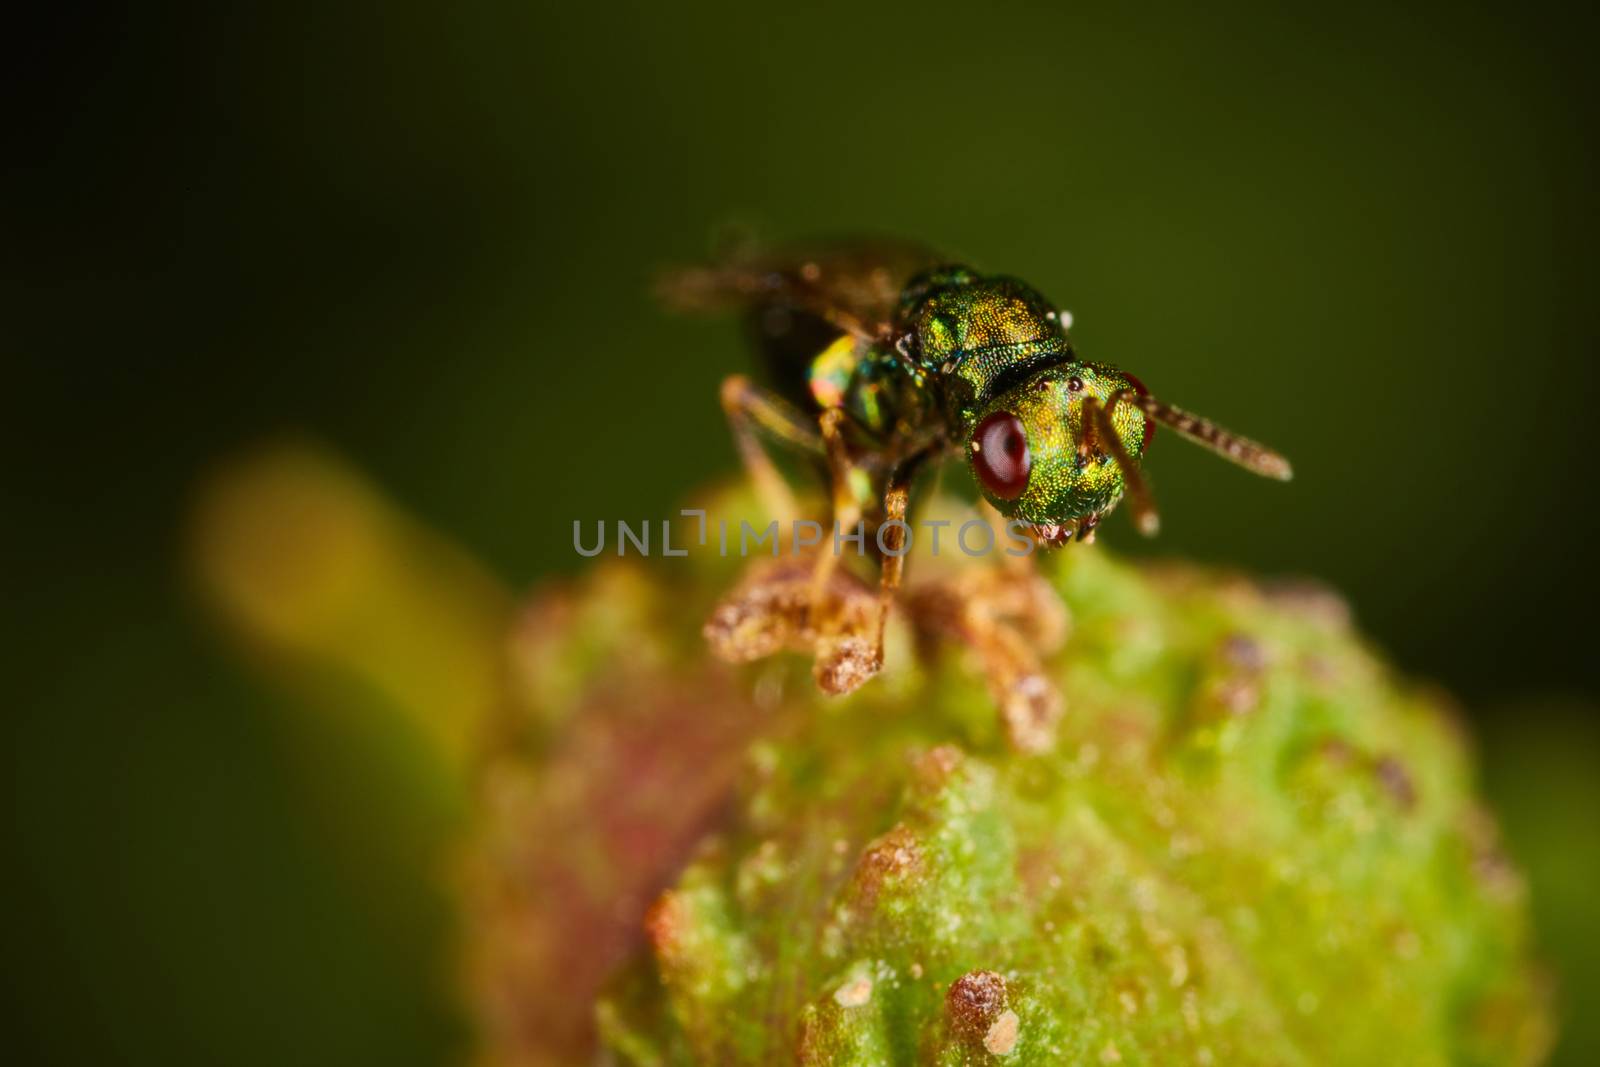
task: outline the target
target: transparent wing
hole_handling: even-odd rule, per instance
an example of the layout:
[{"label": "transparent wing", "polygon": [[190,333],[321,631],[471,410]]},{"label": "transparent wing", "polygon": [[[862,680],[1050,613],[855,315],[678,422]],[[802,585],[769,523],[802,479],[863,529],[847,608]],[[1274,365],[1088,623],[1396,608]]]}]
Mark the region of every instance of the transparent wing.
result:
[{"label": "transparent wing", "polygon": [[681,311],[722,312],[765,303],[782,304],[814,314],[846,333],[870,340],[889,340],[900,294],[912,275],[944,261],[922,245],[889,239],[858,239],[736,254],[714,265],[676,268],[659,275],[655,291],[667,306]]}]

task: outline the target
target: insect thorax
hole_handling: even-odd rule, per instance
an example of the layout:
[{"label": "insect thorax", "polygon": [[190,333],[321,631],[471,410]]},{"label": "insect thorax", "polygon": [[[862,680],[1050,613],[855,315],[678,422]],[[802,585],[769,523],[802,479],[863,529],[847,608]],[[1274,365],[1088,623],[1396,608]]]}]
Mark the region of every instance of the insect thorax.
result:
[{"label": "insect thorax", "polygon": [[1047,368],[1076,358],[1055,309],[1035,290],[1013,277],[984,277],[965,267],[947,265],[918,275],[907,284],[892,324],[895,341],[873,342],[845,335],[815,316],[783,305],[759,307],[752,319],[753,334],[780,391],[796,402],[824,409],[841,407],[861,430],[885,440],[897,435],[931,436],[938,430],[958,440],[970,432],[975,412],[984,402]]},{"label": "insect thorax", "polygon": [[942,407],[956,434],[969,432],[975,412],[985,401],[1023,382],[1040,370],[1076,359],[1057,312],[1036,290],[1016,279],[1004,276],[982,277],[965,268],[941,268],[910,282],[901,305],[909,351],[920,368],[937,384]]}]

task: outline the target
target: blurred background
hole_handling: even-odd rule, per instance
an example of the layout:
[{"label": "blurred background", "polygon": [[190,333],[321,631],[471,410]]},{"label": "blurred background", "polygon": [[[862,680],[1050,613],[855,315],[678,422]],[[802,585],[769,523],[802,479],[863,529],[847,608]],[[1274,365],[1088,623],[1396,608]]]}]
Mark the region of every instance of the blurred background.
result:
[{"label": "blurred background", "polygon": [[287,433],[320,442],[514,592],[576,569],[571,520],[658,517],[735,461],[716,401],[716,382],[748,364],[732,324],[665,318],[645,294],[655,267],[705,255],[718,228],[739,224],[773,240],[864,229],[916,237],[981,266],[1022,275],[1075,314],[1081,351],[1132,369],[1157,393],[1279,447],[1296,463],[1292,485],[1262,483],[1167,439],[1149,462],[1165,520],[1159,541],[1141,544],[1120,515],[1104,531],[1113,549],[1321,578],[1347,594],[1360,624],[1403,670],[1451,690],[1478,737],[1484,782],[1523,867],[1568,1018],[1559,1063],[1595,1062],[1600,959],[1589,903],[1600,872],[1600,657],[1595,654],[1592,475],[1596,267],[1593,26],[1562,4],[1330,7],[969,4],[931,1],[866,10],[863,6],[364,4],[58,12],[12,41],[3,288],[6,576],[6,1034],[28,1062],[436,1064],[461,1056],[468,1035],[450,994],[453,928],[436,869],[463,803],[425,738],[364,691],[328,717],[306,686],[280,684],[223,634],[193,592],[185,528],[198,486],[225,458]]}]

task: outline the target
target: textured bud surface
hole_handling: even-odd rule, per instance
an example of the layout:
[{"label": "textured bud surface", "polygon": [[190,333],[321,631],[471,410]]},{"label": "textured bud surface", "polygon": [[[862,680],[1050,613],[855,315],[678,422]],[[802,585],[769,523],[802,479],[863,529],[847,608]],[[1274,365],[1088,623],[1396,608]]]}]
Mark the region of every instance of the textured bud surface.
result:
[{"label": "textured bud surface", "polygon": [[[1354,634],[1336,597],[1301,585],[1267,589],[1243,579],[1181,567],[1134,567],[1099,549],[1052,555],[1044,569],[1072,613],[1072,635],[1048,663],[1068,706],[1053,745],[1032,753],[1010,746],[989,694],[962,649],[946,645],[915,655],[903,632],[892,670],[848,699],[818,697],[800,657],[766,661],[729,674],[701,663],[689,647],[669,687],[618,688],[630,654],[620,635],[587,668],[624,720],[699,721],[691,740],[723,722],[723,733],[691,762],[722,779],[732,800],[677,834],[687,862],[657,871],[666,884],[645,919],[646,949],[600,1001],[601,1041],[620,1062],[729,1064],[1058,1063],[1525,1063],[1539,1060],[1550,1038],[1541,980],[1528,961],[1522,883],[1497,850],[1493,821],[1475,802],[1463,736],[1439,696],[1396,677]],[[645,781],[677,760],[667,745],[655,750]],[[642,617],[644,648],[662,645]]]},{"label": "textured bud surface", "polygon": [[[1396,676],[1351,630],[1343,604],[1327,593],[1176,566],[1132,566],[1099,547],[1075,546],[1041,561],[1050,611],[1036,616],[1041,674],[1065,699],[1022,732],[1006,719],[952,616],[953,599],[986,583],[940,585],[942,560],[916,559],[889,632],[886,671],[849,698],[821,697],[806,658],[788,653],[732,668],[710,656],[701,627],[741,574],[739,560],[609,561],[535,597],[509,627],[503,591],[395,513],[340,467],[299,450],[241,467],[200,510],[198,556],[211,597],[241,634],[275,655],[342,671],[432,725],[471,781],[474,832],[459,855],[466,981],[483,1063],[524,1066],[602,1062],[634,1064],[1519,1064],[1539,1061],[1551,1038],[1545,983],[1530,961],[1523,883],[1498,850],[1494,820],[1477,804],[1463,735],[1439,695]],[[736,496],[705,501],[714,514],[738,513]]]}]

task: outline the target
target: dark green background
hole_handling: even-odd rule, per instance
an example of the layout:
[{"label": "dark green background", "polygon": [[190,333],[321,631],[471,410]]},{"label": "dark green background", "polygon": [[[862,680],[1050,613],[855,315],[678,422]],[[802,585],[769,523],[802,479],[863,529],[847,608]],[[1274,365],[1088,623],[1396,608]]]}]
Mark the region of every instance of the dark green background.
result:
[{"label": "dark green background", "polygon": [[194,479],[216,457],[284,428],[310,430],[520,587],[573,566],[571,519],[658,516],[733,458],[714,398],[718,378],[745,365],[733,328],[661,317],[643,293],[653,267],[704,253],[717,226],[741,222],[773,238],[867,229],[908,235],[1029,280],[1076,313],[1081,350],[1135,370],[1158,393],[1283,448],[1298,470],[1289,487],[1256,481],[1168,438],[1149,462],[1166,525],[1150,547],[1114,518],[1105,539],[1120,548],[1322,577],[1348,593],[1362,624],[1405,670],[1447,684],[1476,721],[1487,782],[1533,875],[1536,906],[1572,1012],[1565,1063],[1600,1055],[1600,1034],[1580,1006],[1600,993],[1589,899],[1600,870],[1593,484],[1595,213],[1593,29],[1553,6],[1159,8],[932,3],[886,8],[651,5],[634,8],[357,5],[60,14],[15,38],[4,237],[5,475],[8,810],[5,933],[10,1038],[51,1063],[437,1063],[464,1041],[446,1001],[449,920],[426,875],[458,812],[416,784],[438,773],[380,709],[331,725],[234,661],[181,590],[178,527]]}]

